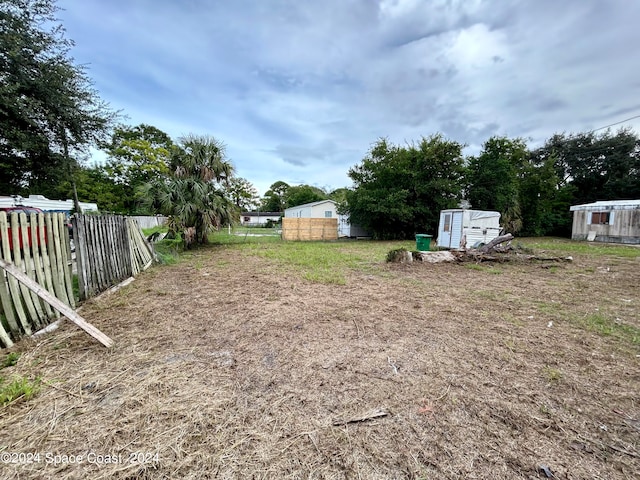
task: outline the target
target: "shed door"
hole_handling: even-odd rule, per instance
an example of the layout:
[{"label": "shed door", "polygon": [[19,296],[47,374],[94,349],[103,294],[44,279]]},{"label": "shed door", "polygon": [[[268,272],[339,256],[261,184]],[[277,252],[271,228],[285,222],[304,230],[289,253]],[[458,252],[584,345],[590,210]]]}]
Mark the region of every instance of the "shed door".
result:
[{"label": "shed door", "polygon": [[438,245],[447,248],[451,248],[451,221],[452,213],[450,212],[446,213],[442,211],[440,221],[440,228],[438,240]]},{"label": "shed door", "polygon": [[458,212],[452,212],[451,229],[451,235],[450,239],[449,248],[457,249],[460,248],[460,243],[462,238],[463,224],[463,212],[462,211]]}]

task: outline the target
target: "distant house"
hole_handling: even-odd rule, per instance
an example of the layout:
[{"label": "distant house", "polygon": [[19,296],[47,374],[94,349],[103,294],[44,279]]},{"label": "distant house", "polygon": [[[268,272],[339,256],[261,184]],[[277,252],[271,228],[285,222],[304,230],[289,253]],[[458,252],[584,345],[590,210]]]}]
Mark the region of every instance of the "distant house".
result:
[{"label": "distant house", "polygon": [[571,206],[569,210],[573,212],[572,239],[577,240],[586,240],[590,241],[633,244],[640,244],[640,200],[614,200],[612,201],[600,201],[587,204]]},{"label": "distant house", "polygon": [[[8,207],[21,206],[37,208],[47,212],[61,212],[68,215],[74,208],[74,202],[71,200],[51,200],[41,195],[29,195],[28,199],[20,196],[0,196],[0,207]],[[79,202],[83,212],[92,211],[98,211],[97,203]]]},{"label": "distant house", "polygon": [[336,218],[338,222],[338,237],[363,237],[369,235],[360,227],[350,223],[348,215],[337,214],[337,203],[333,200],[322,200],[292,207],[285,209],[284,216],[287,218]]},{"label": "distant house", "polygon": [[437,242],[437,246],[452,249],[459,249],[465,247],[474,247],[481,244],[486,244],[498,236],[501,230],[500,223],[500,212],[463,209],[447,209],[440,212]]},{"label": "distant house", "polygon": [[246,226],[261,226],[266,225],[268,221],[274,222],[275,223],[279,222],[282,216],[282,212],[242,212],[240,215],[240,224]]}]

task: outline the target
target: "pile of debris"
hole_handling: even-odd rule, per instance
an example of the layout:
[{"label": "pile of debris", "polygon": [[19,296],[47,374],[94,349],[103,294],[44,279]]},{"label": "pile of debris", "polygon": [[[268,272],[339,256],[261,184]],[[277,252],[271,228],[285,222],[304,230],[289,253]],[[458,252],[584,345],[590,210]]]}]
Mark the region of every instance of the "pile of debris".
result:
[{"label": "pile of debris", "polygon": [[388,262],[410,263],[414,261],[419,261],[429,263],[456,262],[508,262],[512,261],[527,262],[531,261],[546,262],[573,262],[573,257],[557,257],[543,256],[526,253],[522,253],[521,249],[512,246],[511,242],[514,238],[512,234],[507,234],[497,237],[485,245],[476,248],[457,250],[425,251],[408,251],[404,249],[391,250],[386,257]]}]

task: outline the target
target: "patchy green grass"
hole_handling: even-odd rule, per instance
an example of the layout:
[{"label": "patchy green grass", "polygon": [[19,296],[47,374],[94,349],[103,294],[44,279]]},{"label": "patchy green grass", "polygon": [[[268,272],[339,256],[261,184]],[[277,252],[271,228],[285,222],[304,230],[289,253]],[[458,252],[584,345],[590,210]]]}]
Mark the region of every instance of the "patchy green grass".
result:
[{"label": "patchy green grass", "polygon": [[596,312],[579,319],[578,317],[577,322],[589,331],[592,331],[604,336],[611,336],[619,339],[624,340],[636,345],[640,345],[640,329],[632,325],[626,324],[617,319],[613,319],[600,312]]},{"label": "patchy green grass", "polygon": [[407,241],[402,242],[341,240],[330,242],[301,242],[283,241],[279,238],[267,237],[247,237],[245,242],[244,237],[223,235],[219,231],[214,238],[219,242],[232,246],[248,253],[273,260],[279,264],[295,270],[304,278],[313,282],[342,285],[346,283],[346,275],[353,270],[358,270],[370,273],[380,270],[390,249],[397,248],[404,248],[409,249],[415,246],[415,242]]},{"label": "patchy green grass", "polygon": [[16,352],[10,352],[10,353],[6,355],[4,359],[0,362],[0,369],[2,369],[16,365],[19,358],[20,358],[20,354]]},{"label": "patchy green grass", "polygon": [[165,225],[161,226],[156,226],[151,228],[141,229],[143,233],[146,237],[154,233],[164,233],[168,232],[168,227]]},{"label": "patchy green grass", "polygon": [[545,366],[542,370],[543,375],[549,383],[554,383],[558,382],[562,379],[563,375],[559,369],[548,366]]},{"label": "patchy green grass", "polygon": [[31,398],[39,391],[40,385],[40,378],[32,381],[22,377],[16,377],[8,381],[5,379],[0,377],[0,405],[5,406],[10,403],[12,403],[19,399],[27,400]]},{"label": "patchy green grass", "polygon": [[257,243],[261,244],[266,243],[282,243],[281,234],[281,230],[277,228],[251,227],[236,227],[231,229],[226,228],[210,233],[208,239],[211,244],[222,245],[238,244]]},{"label": "patchy green grass", "polygon": [[516,246],[521,245],[526,248],[530,248],[539,251],[545,251],[554,252],[559,255],[585,255],[599,257],[606,256],[631,258],[640,257],[640,248],[628,245],[617,245],[605,244],[593,242],[577,241],[559,238],[542,237],[540,238],[520,238],[513,242]]}]

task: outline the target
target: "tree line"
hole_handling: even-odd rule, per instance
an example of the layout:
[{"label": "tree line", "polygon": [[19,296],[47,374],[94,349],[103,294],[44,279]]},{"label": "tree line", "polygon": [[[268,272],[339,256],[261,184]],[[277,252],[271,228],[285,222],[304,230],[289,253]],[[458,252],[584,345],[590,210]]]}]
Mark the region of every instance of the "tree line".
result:
[{"label": "tree line", "polygon": [[[439,210],[457,207],[463,199],[475,209],[500,211],[506,230],[521,235],[569,235],[571,226],[570,205],[600,200],[640,198],[640,139],[632,130],[552,135],[541,148],[528,148],[523,138],[491,137],[477,155],[464,157],[462,144],[438,134],[404,145],[395,145],[383,138],[374,143],[362,160],[347,171],[353,186],[330,191],[311,185],[290,185],[283,181],[274,182],[261,199],[251,181],[237,176],[221,141],[210,136],[186,135],[175,140],[160,129],[144,124],[133,126],[121,124],[122,115],[100,99],[83,67],[76,65],[69,52],[73,42],[65,38],[63,26],[57,21],[55,0],[5,0],[0,6],[0,193],[17,195],[42,194],[50,198],[71,198],[98,203],[103,211],[134,214],[162,213],[171,216],[170,228],[189,242],[206,242],[206,230],[235,221],[243,210],[281,212],[288,207],[330,198],[338,202],[340,211],[378,238],[410,238],[416,233],[436,232]],[[99,148],[108,155],[105,163],[89,165],[89,148]]]},{"label": "tree line", "polygon": [[408,238],[419,232],[436,232],[439,210],[458,207],[463,199],[475,209],[501,212],[501,224],[511,233],[525,236],[570,235],[572,218],[568,208],[572,205],[604,200],[640,198],[640,138],[633,130],[623,128],[615,132],[567,134],[555,134],[539,148],[529,149],[523,139],[495,136],[486,141],[478,155],[463,157],[463,144],[435,135],[404,146],[393,145],[383,138],[375,143],[363,160],[348,171],[354,185],[347,193],[343,211],[350,214],[351,221],[370,231],[376,238]]}]

